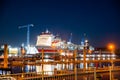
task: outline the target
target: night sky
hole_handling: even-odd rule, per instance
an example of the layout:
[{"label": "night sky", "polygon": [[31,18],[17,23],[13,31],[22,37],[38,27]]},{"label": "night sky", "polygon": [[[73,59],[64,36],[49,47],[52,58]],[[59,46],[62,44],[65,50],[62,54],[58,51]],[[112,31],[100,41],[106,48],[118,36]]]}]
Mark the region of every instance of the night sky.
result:
[{"label": "night sky", "polygon": [[35,45],[37,37],[40,34],[47,29],[54,34],[57,34],[61,36],[61,38],[67,41],[70,37],[71,32],[73,34],[72,38],[72,42],[78,44],[80,44],[81,39],[84,37],[84,33],[86,33],[87,40],[88,38],[90,43],[90,44],[96,47],[102,47],[106,46],[109,42],[115,43],[117,47],[120,47],[120,1],[118,0],[0,0],[0,44],[4,44],[6,43],[13,46],[19,46],[23,43],[26,43],[26,36],[27,28],[19,29],[18,30],[18,26],[30,24],[34,24],[34,27],[31,28],[30,33],[30,40],[31,44]]}]

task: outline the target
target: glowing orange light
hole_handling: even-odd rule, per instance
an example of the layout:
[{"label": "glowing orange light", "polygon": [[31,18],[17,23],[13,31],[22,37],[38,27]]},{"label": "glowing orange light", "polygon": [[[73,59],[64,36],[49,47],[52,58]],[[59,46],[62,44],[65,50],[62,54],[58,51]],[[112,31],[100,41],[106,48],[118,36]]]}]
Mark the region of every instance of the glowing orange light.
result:
[{"label": "glowing orange light", "polygon": [[88,54],[89,52],[91,55],[92,51],[93,50],[88,50]]},{"label": "glowing orange light", "polygon": [[108,45],[108,49],[113,50],[115,49],[115,45],[111,43]]},{"label": "glowing orange light", "polygon": [[63,50],[59,50],[60,53],[63,53]]},{"label": "glowing orange light", "polygon": [[52,43],[51,47],[54,48],[55,48],[56,44],[54,43]]},{"label": "glowing orange light", "polygon": [[21,48],[21,52],[23,56],[26,52],[24,48]]},{"label": "glowing orange light", "polygon": [[113,45],[110,45],[109,48],[112,49],[113,49]]},{"label": "glowing orange light", "polygon": [[114,53],[115,47],[116,46],[112,43],[108,44],[108,49],[113,53]]}]

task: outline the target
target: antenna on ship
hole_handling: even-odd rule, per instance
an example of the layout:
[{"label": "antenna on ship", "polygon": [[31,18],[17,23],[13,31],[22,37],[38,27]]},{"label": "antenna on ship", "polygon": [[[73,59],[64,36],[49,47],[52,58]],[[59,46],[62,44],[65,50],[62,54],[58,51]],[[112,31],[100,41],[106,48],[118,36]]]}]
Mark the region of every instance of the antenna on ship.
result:
[{"label": "antenna on ship", "polygon": [[69,41],[71,44],[72,38],[72,34],[71,32]]},{"label": "antenna on ship", "polygon": [[27,28],[27,46],[31,45],[30,44],[30,27],[31,27],[35,26],[32,24],[28,24],[26,25],[20,26],[18,27],[19,29],[23,28]]},{"label": "antenna on ship", "polygon": [[50,33],[50,31],[48,29],[47,27],[45,33]]},{"label": "antenna on ship", "polygon": [[86,33],[84,33],[84,37],[82,38],[81,45],[85,47],[88,47],[89,43],[89,42],[86,36]]},{"label": "antenna on ship", "polygon": [[81,41],[81,45],[84,46],[85,46],[86,34],[87,33],[84,33]]}]

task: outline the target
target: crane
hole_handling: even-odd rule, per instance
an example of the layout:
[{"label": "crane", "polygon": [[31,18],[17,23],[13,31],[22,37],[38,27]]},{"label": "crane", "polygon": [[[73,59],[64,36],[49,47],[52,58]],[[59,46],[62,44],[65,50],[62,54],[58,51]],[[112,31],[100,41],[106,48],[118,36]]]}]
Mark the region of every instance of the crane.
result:
[{"label": "crane", "polygon": [[31,27],[35,26],[32,24],[28,24],[26,25],[21,26],[17,27],[20,29],[23,28],[27,28],[27,46],[29,46],[30,33],[30,27]]}]

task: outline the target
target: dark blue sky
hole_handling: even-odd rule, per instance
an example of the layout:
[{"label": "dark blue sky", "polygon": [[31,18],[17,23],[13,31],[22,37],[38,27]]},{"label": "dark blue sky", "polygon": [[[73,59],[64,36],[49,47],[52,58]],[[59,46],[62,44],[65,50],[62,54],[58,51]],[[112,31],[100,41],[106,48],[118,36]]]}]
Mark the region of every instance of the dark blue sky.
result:
[{"label": "dark blue sky", "polygon": [[73,35],[72,41],[75,43],[80,44],[80,42],[82,38],[84,33],[86,33],[87,37],[89,40],[91,45],[99,47],[103,46],[107,46],[105,45],[110,42],[116,43],[120,48],[120,1],[118,0],[0,0],[0,44],[3,44],[7,43],[11,45],[19,45],[22,43],[26,43],[26,28],[22,29],[18,29],[18,26],[23,25],[30,24],[34,24],[34,26],[30,31],[30,40],[31,44],[35,44],[36,42],[37,37],[41,32],[46,30],[46,28],[50,30],[53,34],[59,34],[63,39],[68,40],[71,32]]}]

